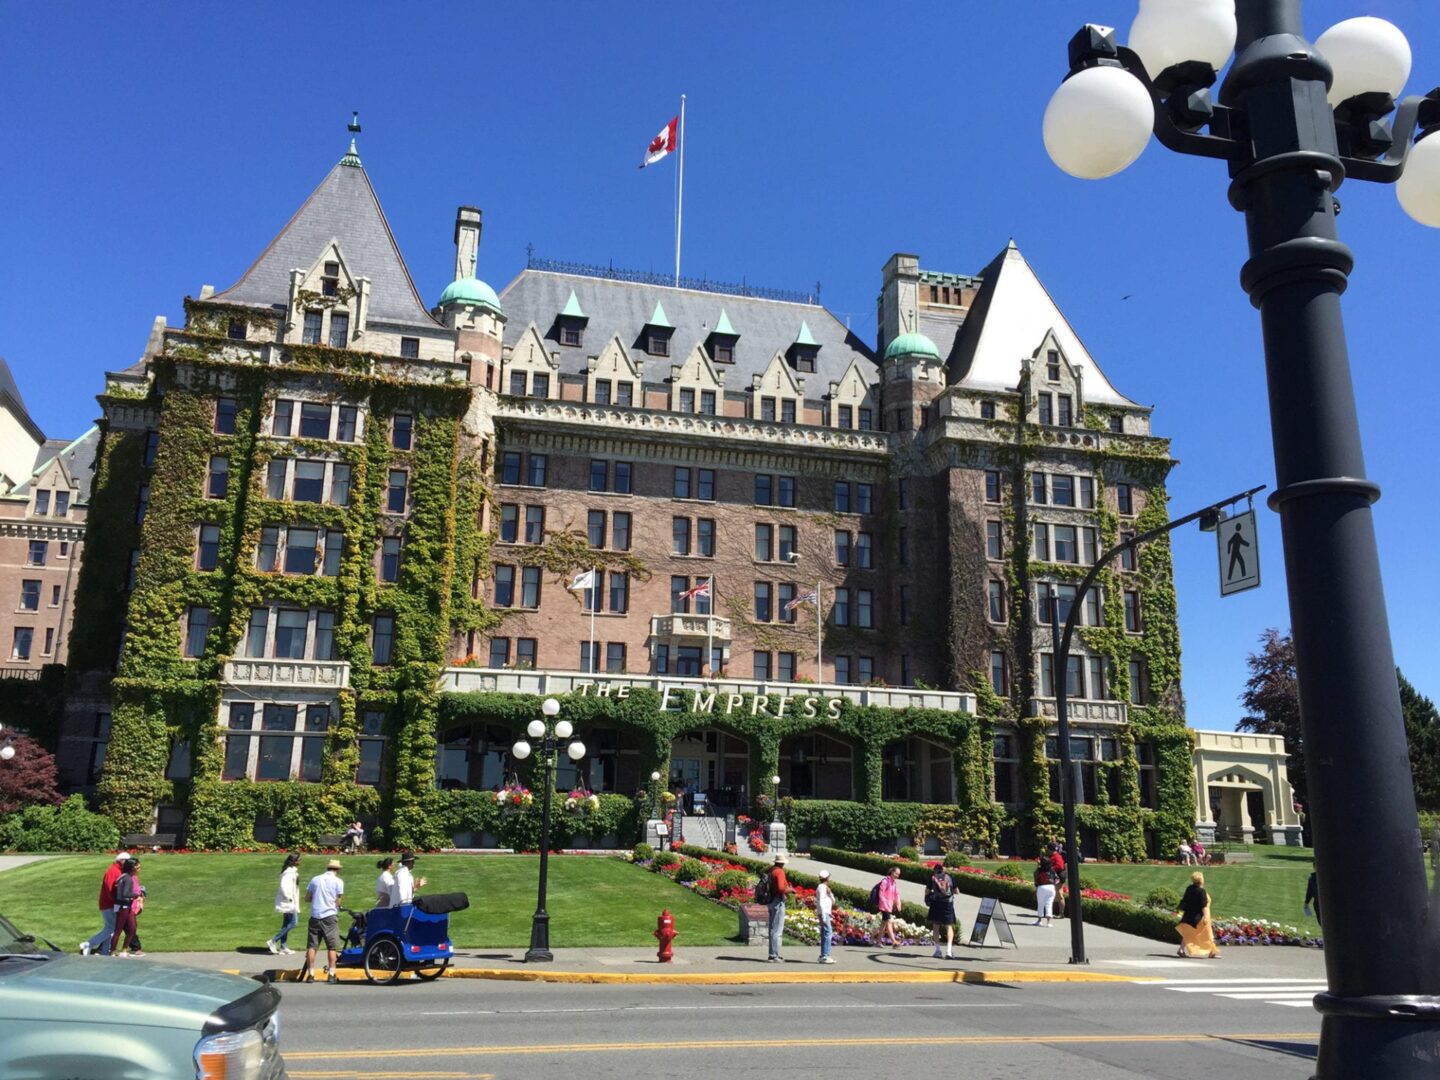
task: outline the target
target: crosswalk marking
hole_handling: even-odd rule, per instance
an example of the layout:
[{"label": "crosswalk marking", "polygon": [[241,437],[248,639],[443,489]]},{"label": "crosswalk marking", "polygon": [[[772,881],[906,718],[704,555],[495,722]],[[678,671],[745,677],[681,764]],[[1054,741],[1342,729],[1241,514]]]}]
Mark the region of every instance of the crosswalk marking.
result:
[{"label": "crosswalk marking", "polygon": [[1190,994],[1205,994],[1232,1000],[1262,1002],[1266,1004],[1298,1008],[1310,1008],[1315,995],[1328,989],[1325,981],[1316,981],[1276,978],[1237,978],[1235,979],[1161,980],[1160,984],[1166,990]]}]

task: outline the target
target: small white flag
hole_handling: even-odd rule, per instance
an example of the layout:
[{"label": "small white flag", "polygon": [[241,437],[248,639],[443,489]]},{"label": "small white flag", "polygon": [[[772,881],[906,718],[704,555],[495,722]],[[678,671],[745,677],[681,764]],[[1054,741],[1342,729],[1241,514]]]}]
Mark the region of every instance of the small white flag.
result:
[{"label": "small white flag", "polygon": [[596,583],[596,575],[595,570],[591,569],[578,574],[574,579],[566,588],[571,591],[594,588]]}]

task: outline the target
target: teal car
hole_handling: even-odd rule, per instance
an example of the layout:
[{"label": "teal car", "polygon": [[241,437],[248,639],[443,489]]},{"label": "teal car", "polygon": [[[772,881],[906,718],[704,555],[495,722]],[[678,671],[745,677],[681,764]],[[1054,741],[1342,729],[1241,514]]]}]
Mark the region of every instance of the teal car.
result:
[{"label": "teal car", "polygon": [[285,1080],[287,1074],[279,1047],[279,990],[244,978],[137,959],[83,957],[63,954],[48,943],[23,934],[0,916],[0,1076],[8,1080]]}]

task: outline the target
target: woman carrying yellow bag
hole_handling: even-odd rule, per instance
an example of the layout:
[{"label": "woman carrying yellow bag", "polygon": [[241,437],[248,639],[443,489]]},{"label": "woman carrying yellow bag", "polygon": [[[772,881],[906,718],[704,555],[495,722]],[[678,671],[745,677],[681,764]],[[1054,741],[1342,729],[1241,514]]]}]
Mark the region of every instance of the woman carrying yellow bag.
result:
[{"label": "woman carrying yellow bag", "polygon": [[1191,883],[1180,900],[1180,911],[1176,913],[1180,920],[1176,927],[1182,942],[1177,956],[1217,958],[1221,955],[1214,939],[1210,911],[1210,901],[1204,886],[1204,875],[1197,871],[1191,875]]}]

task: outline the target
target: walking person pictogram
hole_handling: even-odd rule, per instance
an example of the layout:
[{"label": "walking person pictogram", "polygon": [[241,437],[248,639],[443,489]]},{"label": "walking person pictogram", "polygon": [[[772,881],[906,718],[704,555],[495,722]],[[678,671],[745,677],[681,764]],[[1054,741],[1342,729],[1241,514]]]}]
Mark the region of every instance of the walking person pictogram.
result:
[{"label": "walking person pictogram", "polygon": [[1226,572],[1226,579],[1235,578],[1235,569],[1238,561],[1240,576],[1243,578],[1248,576],[1245,558],[1241,548],[1250,547],[1249,541],[1244,538],[1242,524],[1237,522],[1233,534],[1227,542],[1227,548],[1229,560]]}]

